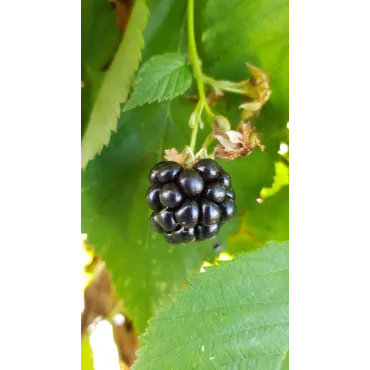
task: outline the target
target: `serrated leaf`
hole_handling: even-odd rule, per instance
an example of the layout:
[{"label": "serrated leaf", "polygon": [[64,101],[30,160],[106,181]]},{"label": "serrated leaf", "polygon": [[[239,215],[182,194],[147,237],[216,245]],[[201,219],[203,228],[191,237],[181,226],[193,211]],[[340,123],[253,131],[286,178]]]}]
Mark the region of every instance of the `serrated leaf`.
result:
[{"label": "serrated leaf", "polygon": [[106,74],[96,98],[84,136],[82,140],[81,157],[81,167],[84,169],[89,161],[99,154],[104,146],[108,144],[112,131],[116,132],[117,126],[117,120],[120,115],[120,103],[126,102],[131,85],[140,60],[141,52],[144,42],[142,34],[147,22],[148,14],[148,9],[144,0],[137,0],[134,5],[124,37],[109,69]]},{"label": "serrated leaf", "polygon": [[139,71],[134,84],[134,89],[129,99],[124,108],[124,112],[147,103],[151,103],[155,101],[159,102],[173,99],[177,96],[181,95],[189,89],[192,79],[192,74],[185,55],[174,53],[169,53],[153,57],[143,64]]},{"label": "serrated leaf", "polygon": [[93,353],[90,345],[90,341],[88,336],[84,336],[81,341],[81,370],[94,370],[94,366]]},{"label": "serrated leaf", "polygon": [[175,296],[173,302],[165,307],[152,318],[147,332],[140,337],[141,346],[138,359],[133,366],[133,370],[157,369],[166,370],[180,367],[188,369],[230,369],[271,370],[280,369],[285,361],[289,343],[289,310],[288,306],[289,296],[289,278],[288,243],[269,242],[267,246],[252,253],[239,255],[236,259],[208,269],[205,273],[193,278],[189,287]]},{"label": "serrated leaf", "polygon": [[213,241],[209,241],[190,245],[169,245],[163,237],[155,232],[149,222],[150,210],[146,203],[146,192],[149,186],[148,175],[151,166],[158,162],[158,151],[163,139],[165,148],[168,143],[182,148],[188,140],[188,136],[184,138],[173,119],[168,114],[167,103],[155,103],[123,113],[119,121],[117,134],[113,134],[109,147],[104,149],[101,155],[95,158],[87,168],[82,177],[82,232],[88,234],[88,242],[93,245],[96,253],[102,257],[111,273],[117,294],[124,300],[125,311],[133,321],[136,330],[140,333],[145,329],[148,320],[159,306],[169,299],[169,295],[182,287],[193,273],[198,272],[204,260],[210,260],[216,256],[213,250]]},{"label": "serrated leaf", "polygon": [[[199,270],[204,259],[211,260],[214,254],[212,242],[194,246],[175,248],[163,242],[150,228],[148,222],[149,211],[145,203],[145,194],[147,187],[148,167],[163,158],[165,148],[174,146],[180,148],[190,141],[190,131],[187,125],[187,116],[196,106],[179,97],[168,103],[152,104],[125,112],[119,120],[117,134],[113,134],[109,147],[93,160],[82,175],[82,230],[87,232],[89,241],[103,258],[112,272],[112,278],[117,290],[118,295],[124,299],[125,309],[134,322],[135,329],[139,332],[143,331],[149,319],[161,303],[169,299],[169,293],[180,289],[190,275]],[[181,40],[180,20],[185,18],[186,0],[164,0],[160,2],[148,0],[151,13],[144,35],[146,44],[143,59],[148,59],[152,53],[158,54],[175,51]],[[143,240],[150,242],[151,249],[144,249]],[[167,36],[164,44],[163,33]],[[131,227],[129,240],[127,236]]]},{"label": "serrated leaf", "polygon": [[280,368],[282,370],[289,370],[289,349],[286,354],[285,358]]}]

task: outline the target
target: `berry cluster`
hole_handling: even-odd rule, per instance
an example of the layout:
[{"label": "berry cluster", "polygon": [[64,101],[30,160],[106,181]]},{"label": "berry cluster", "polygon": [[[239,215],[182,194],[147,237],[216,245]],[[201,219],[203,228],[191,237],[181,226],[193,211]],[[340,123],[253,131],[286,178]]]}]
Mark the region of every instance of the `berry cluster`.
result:
[{"label": "berry cluster", "polygon": [[149,175],[151,185],[147,193],[147,202],[154,211],[150,218],[153,226],[159,233],[163,233],[168,243],[185,243],[213,238],[217,233],[222,224],[232,218],[236,211],[236,206],[234,202],[235,194],[232,188],[230,175],[223,170],[217,162],[211,159],[201,159],[191,168],[182,168],[178,163],[170,161],[157,163],[152,169]]}]

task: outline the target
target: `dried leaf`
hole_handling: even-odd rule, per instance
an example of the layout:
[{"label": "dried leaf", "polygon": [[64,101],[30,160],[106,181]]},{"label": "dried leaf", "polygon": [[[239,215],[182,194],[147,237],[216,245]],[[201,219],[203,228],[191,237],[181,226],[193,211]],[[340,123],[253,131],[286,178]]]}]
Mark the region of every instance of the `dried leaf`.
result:
[{"label": "dried leaf", "polygon": [[243,109],[241,119],[244,120],[251,118],[253,116],[258,115],[264,104],[268,101],[271,94],[269,77],[265,72],[247,63],[246,65],[250,72],[253,78],[248,79],[245,84],[244,87],[247,97],[249,101],[243,104],[239,108]]},{"label": "dried leaf", "polygon": [[180,164],[182,166],[186,165],[185,164],[185,160],[186,156],[185,153],[180,153],[174,148],[169,149],[165,150],[165,159],[168,161],[173,161]]},{"label": "dried leaf", "polygon": [[200,159],[212,157],[212,155],[208,157],[207,150],[205,147],[201,148],[195,155],[192,151],[189,146],[185,146],[184,150],[180,153],[174,148],[169,149],[165,150],[165,159],[169,161],[173,161],[179,164],[183,167],[187,168],[191,168]]},{"label": "dried leaf", "polygon": [[112,312],[113,308],[120,304],[111,281],[110,272],[105,268],[104,263],[100,263],[97,267],[92,281],[87,287],[84,292],[84,303],[85,307],[81,317],[81,335],[84,335],[87,331],[89,327],[97,317],[101,317],[106,318]]},{"label": "dried leaf", "polygon": [[255,131],[250,122],[242,123],[239,127],[237,131],[233,130],[223,131],[216,120],[214,126],[214,131],[213,135],[218,141],[216,148],[215,146],[214,156],[218,158],[228,160],[232,160],[240,156],[246,156],[250,154],[254,147],[258,146],[262,151],[264,148],[261,144]]},{"label": "dried leaf", "polygon": [[134,330],[132,324],[124,314],[124,311],[119,313],[125,317],[124,323],[119,325],[113,323],[113,334],[114,338],[119,354],[122,364],[122,365],[127,366],[122,368],[130,370],[130,366],[132,366],[136,359],[136,353],[139,348],[139,344],[137,335]]},{"label": "dried leaf", "polygon": [[222,99],[224,95],[223,91],[219,89],[216,87],[214,87],[214,90],[213,90],[208,94],[207,99],[208,104],[211,106],[215,105],[218,101],[222,100]]}]

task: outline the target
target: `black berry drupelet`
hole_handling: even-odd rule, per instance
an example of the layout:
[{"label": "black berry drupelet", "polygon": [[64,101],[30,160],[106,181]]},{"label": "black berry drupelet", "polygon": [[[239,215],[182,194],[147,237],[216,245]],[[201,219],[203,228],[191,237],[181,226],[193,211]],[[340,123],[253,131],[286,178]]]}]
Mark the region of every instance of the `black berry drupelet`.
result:
[{"label": "black berry drupelet", "polygon": [[149,173],[149,181],[151,185],[147,192],[147,203],[153,211],[150,219],[152,226],[158,233],[162,234],[167,241],[172,244],[186,243],[211,239],[216,236],[223,224],[231,219],[236,214],[235,194],[231,186],[231,177],[216,161],[208,158],[199,160],[192,168],[183,168],[178,163],[170,161],[158,162]]}]

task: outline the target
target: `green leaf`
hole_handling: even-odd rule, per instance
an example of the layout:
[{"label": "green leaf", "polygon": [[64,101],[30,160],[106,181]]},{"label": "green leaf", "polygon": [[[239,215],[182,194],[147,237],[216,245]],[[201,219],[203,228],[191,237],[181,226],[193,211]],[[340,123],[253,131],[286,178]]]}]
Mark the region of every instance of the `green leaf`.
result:
[{"label": "green leaf", "polygon": [[286,356],[282,364],[280,369],[283,370],[289,370],[289,349],[286,354]]},{"label": "green leaf", "polygon": [[[97,96],[102,82],[104,78],[105,72],[96,72],[93,75],[93,79],[81,88],[81,138],[83,138],[90,119],[90,114]],[[91,78],[91,73],[90,76]]]},{"label": "green leaf", "polygon": [[256,147],[248,157],[244,157],[231,161],[219,162],[225,170],[231,174],[233,188],[236,194],[236,204],[239,210],[239,214],[246,210],[252,210],[257,204],[256,199],[259,197],[262,187],[266,186],[271,186],[273,182],[274,170],[274,166],[273,159],[267,150],[263,152]]},{"label": "green leaf", "polygon": [[[166,243],[152,229],[148,221],[150,213],[145,201],[145,195],[149,184],[147,178],[150,166],[163,159],[164,149],[172,147],[183,148],[190,139],[190,131],[188,127],[188,117],[196,105],[179,96],[168,103],[155,103],[124,112],[118,122],[117,134],[113,134],[108,147],[89,164],[82,176],[82,231],[87,233],[89,242],[94,245],[95,251],[102,256],[112,274],[112,278],[119,296],[124,299],[125,310],[133,321],[136,330],[141,333],[145,328],[148,320],[153,314],[158,306],[169,299],[169,294],[181,288],[189,276],[200,270],[203,260],[211,260],[215,256],[212,242],[176,247]],[[143,52],[143,60],[149,59],[152,53],[159,54],[176,51],[182,40],[180,19],[185,18],[186,1],[182,0],[147,0],[151,14],[144,34],[146,46]]]},{"label": "green leaf", "polygon": [[146,192],[149,186],[148,175],[150,169],[158,160],[158,153],[163,139],[163,148],[174,146],[181,148],[189,141],[190,129],[187,136],[183,136],[177,125],[186,124],[186,120],[179,124],[173,120],[169,107],[171,103],[155,103],[125,112],[119,120],[117,134],[113,134],[109,146],[89,164],[82,176],[82,232],[88,234],[88,242],[94,246],[96,253],[102,257],[111,273],[117,294],[124,300],[125,310],[134,323],[135,329],[140,333],[145,329],[149,318],[153,315],[157,307],[169,299],[169,295],[182,287],[187,281],[188,277],[199,271],[204,259],[211,260],[216,256],[213,250],[213,241],[209,241],[190,245],[171,245],[164,241],[164,237],[155,232],[149,222],[150,210],[146,203]]},{"label": "green leaf", "polygon": [[242,251],[249,251],[254,249],[265,243],[268,240],[272,240],[283,241],[289,239],[289,187],[287,184],[271,196],[265,199],[262,204],[257,204],[255,208],[246,212],[243,216],[242,221],[242,228],[236,237],[231,239],[228,248],[229,252],[234,253],[238,253]]},{"label": "green leaf", "polygon": [[190,87],[192,79],[192,74],[187,62],[186,56],[176,53],[169,53],[161,55],[155,56],[144,63],[139,71],[134,84],[134,89],[123,110],[126,111],[146,103],[151,103],[155,101],[159,102],[173,99],[177,96],[184,94]]},{"label": "green leaf", "polygon": [[90,345],[90,341],[88,336],[84,336],[81,341],[81,370],[94,370],[94,368],[93,353]]},{"label": "green leaf", "polygon": [[[270,78],[272,95],[258,116],[251,120],[256,126],[266,151],[272,154],[271,161],[276,161],[276,153],[279,149],[280,142],[287,137],[287,124],[290,114],[290,55],[289,51],[290,39],[290,2],[285,0],[251,0],[247,1],[233,0],[215,0],[208,1],[205,11],[205,29],[203,33],[203,67],[205,72],[215,78],[236,81],[246,80],[249,76],[244,62],[253,64],[267,72]],[[240,116],[240,112],[237,107],[242,103],[241,97],[232,96],[229,112],[237,124]]]},{"label": "green leaf", "polygon": [[233,0],[216,0],[208,2],[205,13],[206,28],[203,35],[204,51],[204,67],[207,73],[221,79],[241,80],[245,78],[246,71],[244,62],[252,63],[270,73],[272,94],[270,100],[277,106],[282,107],[284,111],[288,111],[289,101],[289,0],[251,0],[247,1]]},{"label": "green leaf", "polygon": [[121,37],[115,9],[107,0],[82,0],[81,5],[81,57],[84,68],[82,78],[87,79],[92,76],[87,75],[87,70],[101,71],[111,59],[118,47]]},{"label": "green leaf", "polygon": [[186,10],[187,8],[187,0],[148,0],[148,6],[150,10],[150,16],[147,28],[145,29],[144,35],[146,46],[143,52],[143,61],[150,59],[152,56],[170,52],[183,52],[188,49],[182,47],[186,45],[186,27],[185,29],[187,16]]},{"label": "green leaf", "polygon": [[245,227],[254,233],[256,238],[262,241],[274,239],[275,240],[285,240],[289,238],[289,184],[281,188],[278,192],[264,200],[263,203],[259,204],[253,211],[245,215],[244,222]]},{"label": "green leaf", "polygon": [[[252,122],[256,127],[265,149],[262,153],[257,147],[250,156],[226,163],[223,167],[231,173],[237,197],[236,201],[239,210],[239,214],[252,211],[257,205],[256,199],[260,196],[261,188],[272,187],[275,171],[274,164],[278,159],[279,143],[287,138],[288,106],[289,101],[288,50],[288,3],[281,0],[252,0],[248,1],[232,0],[214,0],[208,2],[205,9],[205,29],[203,35],[203,51],[202,58],[204,71],[212,77],[237,81],[244,80],[249,76],[244,62],[248,62],[267,71],[270,75],[272,92],[270,100],[263,108],[258,117],[253,118]],[[240,119],[240,111],[238,107],[244,100],[238,96],[226,95],[225,104],[217,104],[214,110],[228,117],[234,129]]]},{"label": "green leaf", "polygon": [[82,140],[82,146],[81,150],[82,160],[81,167],[85,168],[88,162],[101,152],[102,148],[110,142],[111,131],[116,131],[117,127],[117,119],[120,115],[120,103],[126,102],[131,85],[136,71],[138,67],[141,54],[141,49],[144,43],[142,34],[147,22],[148,14],[148,9],[143,0],[139,0],[135,2],[125,34],[113,61],[109,69],[106,73],[95,101],[85,133]]},{"label": "green leaf", "polygon": [[275,165],[275,173],[274,182],[272,186],[273,187],[268,188],[268,187],[262,189],[261,192],[261,196],[262,198],[266,198],[274,194],[281,189],[284,185],[288,185],[289,183],[289,169],[284,163],[280,162],[276,162]]},{"label": "green leaf", "polygon": [[152,318],[147,333],[141,336],[141,348],[138,353],[139,357],[132,370],[159,369],[174,369],[180,366],[185,369],[242,369],[257,370],[280,369],[287,353],[289,342],[289,313],[288,309],[289,293],[289,276],[288,243],[270,242],[267,246],[252,253],[239,255],[236,260],[223,263],[217,267],[210,267],[207,271],[192,279],[191,285],[185,290],[176,295],[173,302],[165,307]]}]

